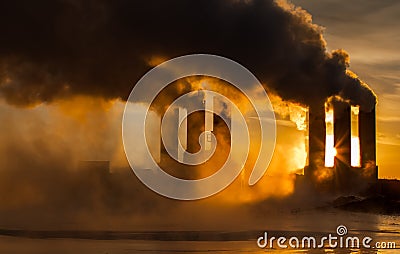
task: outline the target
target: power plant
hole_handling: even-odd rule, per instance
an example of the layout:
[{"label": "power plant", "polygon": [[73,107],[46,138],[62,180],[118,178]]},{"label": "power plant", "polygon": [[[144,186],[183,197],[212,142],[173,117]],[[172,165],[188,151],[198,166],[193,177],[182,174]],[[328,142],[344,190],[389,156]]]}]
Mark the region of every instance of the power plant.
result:
[{"label": "power plant", "polygon": [[310,108],[309,113],[309,149],[308,160],[309,164],[305,168],[304,173],[307,179],[311,181],[315,187],[319,189],[337,193],[347,193],[363,191],[375,186],[378,179],[378,167],[376,164],[376,128],[375,107],[369,110],[362,107],[352,105],[348,102],[343,100],[339,97],[330,97],[326,103],[319,108]]}]

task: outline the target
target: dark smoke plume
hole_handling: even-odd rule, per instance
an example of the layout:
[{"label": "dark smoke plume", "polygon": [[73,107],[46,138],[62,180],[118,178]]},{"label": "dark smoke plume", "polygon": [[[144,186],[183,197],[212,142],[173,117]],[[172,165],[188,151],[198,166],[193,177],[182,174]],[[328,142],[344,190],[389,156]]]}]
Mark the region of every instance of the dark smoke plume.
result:
[{"label": "dark smoke plume", "polygon": [[285,99],[308,105],[320,105],[328,96],[339,95],[367,109],[372,108],[376,101],[373,92],[357,78],[347,73],[348,55],[343,50],[327,53],[321,27],[313,24],[308,13],[287,3],[269,0],[237,1],[220,0],[214,1],[189,1],[183,0],[161,1],[150,0],[142,1],[110,1],[45,0],[41,1],[1,1],[0,6],[0,92],[9,104],[27,106],[45,103],[77,94],[126,99],[133,85],[154,63],[154,58],[166,59],[190,53],[205,53],[221,55],[239,62],[251,70],[266,86],[269,91],[275,92]]},{"label": "dark smoke plume", "polygon": [[[163,0],[114,1],[44,0],[38,1],[0,1],[0,96],[10,105],[28,107],[45,103],[51,106],[26,111],[0,103],[0,121],[4,135],[0,135],[0,194],[0,227],[13,227],[17,225],[43,227],[44,222],[53,227],[104,228],[114,224],[131,229],[132,224],[148,229],[147,221],[176,229],[179,224],[221,228],[220,223],[228,222],[226,227],[247,225],[244,220],[237,224],[237,218],[248,218],[249,223],[255,223],[255,216],[246,216],[248,207],[238,207],[245,212],[236,213],[237,208],[218,201],[226,199],[236,205],[238,201],[237,189],[242,188],[240,179],[233,186],[230,193],[236,193],[197,203],[183,204],[161,198],[139,183],[127,167],[120,137],[120,120],[123,108],[123,103],[108,101],[116,98],[127,99],[132,87],[144,73],[160,61],[187,54],[202,53],[221,55],[239,62],[255,74],[269,91],[276,93],[284,99],[316,107],[323,111],[323,102],[330,96],[337,95],[367,109],[373,107],[376,101],[373,92],[353,74],[348,71],[349,57],[343,50],[327,53],[321,27],[313,24],[308,13],[282,1],[262,0],[247,1],[227,0],[203,1],[175,0]],[[75,172],[73,162],[77,160],[106,159],[114,163],[119,157],[126,171],[114,173],[105,179],[83,172]],[[278,155],[271,167],[280,170],[291,170],[295,163],[280,159],[279,154],[298,154],[300,149],[292,144],[303,142],[295,135],[282,131],[280,143],[276,150]],[[287,194],[292,191],[292,178],[285,179],[282,172],[278,181],[252,187],[252,193],[261,197]],[[301,204],[312,199],[308,197],[295,200]],[[245,196],[243,200],[259,200],[259,197]],[[80,222],[71,225],[64,221]],[[45,116],[40,114],[49,109]]]}]

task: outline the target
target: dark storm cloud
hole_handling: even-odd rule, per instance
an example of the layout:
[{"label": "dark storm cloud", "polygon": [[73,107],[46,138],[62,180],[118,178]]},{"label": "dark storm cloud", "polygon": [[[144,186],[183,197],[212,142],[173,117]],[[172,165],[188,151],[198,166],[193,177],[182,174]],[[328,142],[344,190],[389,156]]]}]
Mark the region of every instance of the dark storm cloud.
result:
[{"label": "dark storm cloud", "polygon": [[182,0],[162,1],[59,1],[12,1],[0,3],[0,91],[9,103],[24,106],[44,102],[50,102],[64,96],[79,94],[97,95],[108,98],[119,98],[126,99],[134,83],[150,68],[148,61],[151,57],[158,56],[169,58],[192,53],[207,53],[221,55],[239,62],[251,70],[272,91],[276,92],[285,99],[296,101],[306,104],[321,103],[329,96],[339,94],[357,104],[362,104],[368,108],[375,104],[375,98],[372,92],[356,78],[351,78],[345,73],[347,66],[347,54],[341,50],[331,54],[327,53],[320,28],[312,24],[309,14],[289,6],[282,7],[273,1],[229,1],[225,0],[211,1],[186,1]]}]

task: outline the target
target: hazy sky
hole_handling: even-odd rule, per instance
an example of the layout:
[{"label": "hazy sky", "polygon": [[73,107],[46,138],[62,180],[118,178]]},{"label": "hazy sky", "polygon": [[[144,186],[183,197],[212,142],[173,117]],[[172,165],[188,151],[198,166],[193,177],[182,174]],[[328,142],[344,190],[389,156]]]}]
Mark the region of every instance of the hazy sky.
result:
[{"label": "hazy sky", "polygon": [[[132,230],[132,225],[148,229],[147,221],[158,229],[160,225],[176,229],[181,225],[213,227],[247,225],[245,221],[236,224],[238,218],[246,217],[252,223],[263,217],[254,214],[255,209],[263,215],[265,210],[251,207],[252,212],[229,212],[233,206],[257,202],[270,198],[274,200],[290,195],[296,189],[294,173],[301,172],[307,160],[305,132],[301,127],[306,116],[304,107],[308,107],[314,128],[309,137],[311,150],[324,151],[324,102],[332,96],[338,96],[360,107],[361,112],[370,112],[377,102],[374,94],[363,82],[368,83],[378,97],[377,125],[379,178],[400,178],[399,162],[400,146],[400,52],[397,48],[400,43],[400,0],[293,0],[294,4],[307,10],[310,14],[281,0],[216,0],[212,1],[164,0],[46,0],[36,1],[0,1],[0,195],[0,217],[0,227],[67,228],[106,228],[111,225]],[[150,69],[165,60],[184,55],[197,53],[215,54],[229,58],[248,68],[260,81],[268,92],[278,119],[275,152],[265,177],[252,188],[246,184],[259,151],[252,148],[242,174],[220,195],[193,206],[191,202],[178,205],[154,193],[142,184],[129,168],[123,146],[121,124],[125,103],[135,83]],[[178,81],[160,94],[154,113],[161,116],[163,108],[179,96],[196,88],[196,78]],[[296,195],[282,203],[300,207],[319,201],[319,197],[300,190]],[[110,161],[113,174],[109,175],[83,167],[79,162],[87,160]],[[219,82],[208,82],[212,90],[230,93],[236,104],[245,107],[246,101]],[[199,168],[182,172],[192,177],[209,175],[215,167]],[[224,137],[219,140],[230,140],[228,132],[215,121],[215,132]],[[322,181],[332,176],[322,165],[315,176]],[[200,130],[203,121],[188,121],[189,130]],[[166,162],[175,174],[180,169],[167,158]],[[358,79],[347,70],[350,55],[350,69],[360,77]],[[146,147],[138,146],[137,153],[148,152]],[[322,156],[318,156],[312,163],[323,163]],[[216,166],[224,157],[217,154]]]},{"label": "hazy sky", "polygon": [[[372,87],[378,96],[378,163],[381,177],[399,177],[397,155],[400,151],[400,115],[397,111],[400,97],[400,76],[396,71],[400,65],[400,55],[396,47],[400,42],[399,21],[400,2],[394,1],[295,0],[295,4],[303,7],[313,15],[314,23],[325,27],[323,35],[328,44],[326,49],[319,28],[311,23],[309,15],[286,5],[281,1],[214,1],[148,1],[97,1],[92,3],[77,1],[50,1],[17,3],[13,2],[0,2],[0,10],[5,10],[0,17],[0,92],[1,96],[0,119],[8,123],[0,136],[0,147],[14,158],[30,158],[20,161],[41,161],[37,154],[45,154],[44,158],[52,158],[49,153],[65,154],[63,147],[71,151],[71,157],[77,160],[87,159],[124,160],[120,137],[120,130],[122,101],[128,96],[133,84],[156,63],[155,59],[167,59],[182,55],[201,52],[222,55],[239,62],[251,70],[271,90],[287,101],[295,101],[309,106],[316,105],[323,111],[323,102],[330,96],[338,94],[358,105],[375,103],[375,98],[368,89],[362,86],[360,79],[350,78],[346,72],[347,54],[343,51],[337,51],[331,54],[331,50],[342,48],[349,52],[351,64],[350,68]],[[25,127],[19,123],[29,115],[31,120]],[[78,124],[66,124],[70,118],[78,119]],[[94,151],[89,156],[81,150]],[[118,101],[116,108],[114,99],[123,99]],[[115,113],[105,118],[109,111]],[[26,135],[26,140],[17,141]]]},{"label": "hazy sky", "polygon": [[400,42],[400,2],[396,0],[367,1],[363,0],[354,0],[350,1],[340,0],[293,0],[292,2],[302,7],[312,14],[314,23],[325,26],[324,36],[327,42],[328,49],[344,48],[350,55],[350,69],[357,73],[363,80],[367,82],[378,96],[377,134],[378,138],[378,164],[380,172],[380,177],[400,177],[400,163],[397,158],[400,153],[400,54],[399,48]]}]

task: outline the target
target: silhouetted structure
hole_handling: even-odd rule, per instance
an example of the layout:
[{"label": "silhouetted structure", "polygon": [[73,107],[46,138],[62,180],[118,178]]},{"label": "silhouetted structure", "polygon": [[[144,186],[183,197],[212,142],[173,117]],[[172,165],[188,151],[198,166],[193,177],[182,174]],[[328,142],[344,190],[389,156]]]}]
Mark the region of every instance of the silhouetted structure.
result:
[{"label": "silhouetted structure", "polygon": [[[376,130],[375,107],[371,110],[367,110],[363,108],[357,109],[356,115],[358,119],[358,123],[356,132],[358,136],[353,138],[352,133],[352,108],[349,103],[338,98],[330,98],[329,105],[333,110],[334,117],[333,124],[334,146],[336,155],[334,159],[334,167],[327,167],[325,164],[326,148],[326,140],[325,109],[323,105],[319,108],[310,108],[309,113],[309,164],[305,169],[305,177],[310,180],[317,189],[337,193],[352,193],[375,189],[378,177],[378,168],[376,164]],[[353,156],[359,156],[354,159]],[[356,144],[359,148],[355,148]],[[353,164],[358,161],[360,163]]]}]

